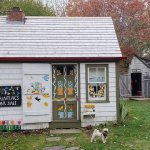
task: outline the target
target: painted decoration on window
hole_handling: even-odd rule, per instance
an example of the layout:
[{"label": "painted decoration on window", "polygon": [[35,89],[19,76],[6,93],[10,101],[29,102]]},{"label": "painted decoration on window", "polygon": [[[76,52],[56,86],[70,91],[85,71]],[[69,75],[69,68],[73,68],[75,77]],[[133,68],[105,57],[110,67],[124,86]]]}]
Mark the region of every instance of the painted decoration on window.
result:
[{"label": "painted decoration on window", "polygon": [[67,88],[68,92],[69,97],[70,96],[74,95],[74,85],[72,81],[68,81],[68,90]]},{"label": "painted decoration on window", "polygon": [[57,94],[58,96],[62,96],[64,91],[62,90],[64,90],[63,85],[63,81],[57,81]]},{"label": "painted decoration on window", "polygon": [[57,114],[58,119],[64,119],[65,118],[64,109],[64,105],[59,105],[57,106],[57,110],[58,116]]},{"label": "painted decoration on window", "polygon": [[21,106],[21,86],[0,86],[0,107],[8,107]]},{"label": "painted decoration on window", "polygon": [[76,99],[77,97],[77,70],[76,65],[54,65],[53,68],[53,100],[64,100],[66,98],[67,100]]},{"label": "painted decoration on window", "polygon": [[89,92],[88,93],[89,96],[88,97],[93,99],[94,98],[105,98],[106,96],[106,85],[104,84],[89,84],[88,89]]},{"label": "painted decoration on window", "polygon": [[69,119],[73,119],[74,117],[74,109],[75,109],[73,104],[68,104],[67,107],[67,118]]},{"label": "painted decoration on window", "polygon": [[74,117],[74,115],[75,109],[73,104],[68,104],[65,110],[65,105],[58,105],[57,108],[57,118],[60,119],[73,119]]},{"label": "painted decoration on window", "polygon": [[49,99],[50,95],[50,89],[48,88],[50,83],[49,82],[49,75],[47,74],[26,74],[25,77],[26,84],[25,85],[25,92],[26,104],[26,108],[29,109],[35,110],[45,108],[45,109],[48,108],[50,101]]},{"label": "painted decoration on window", "polygon": [[74,117],[74,113],[75,111],[73,105],[69,105],[68,106],[67,101],[72,100],[77,100],[77,66],[75,65],[55,65],[51,68],[53,68],[53,74],[52,72],[53,82],[53,100],[58,100],[63,101],[63,105],[59,105],[57,108],[57,119],[73,119]]}]

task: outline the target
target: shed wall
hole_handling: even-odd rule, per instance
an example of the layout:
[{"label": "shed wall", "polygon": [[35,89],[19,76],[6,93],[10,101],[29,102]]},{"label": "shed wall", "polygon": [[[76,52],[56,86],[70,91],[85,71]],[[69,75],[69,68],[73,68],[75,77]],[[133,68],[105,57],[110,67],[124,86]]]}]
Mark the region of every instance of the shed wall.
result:
[{"label": "shed wall", "polygon": [[81,98],[80,96],[81,104],[81,124],[83,127],[89,125],[97,125],[103,123],[105,123],[107,121],[113,121],[117,119],[116,116],[117,116],[116,107],[116,67],[115,63],[105,63],[103,64],[108,64],[109,72],[109,102],[107,103],[95,103],[95,118],[90,117],[86,118],[83,117],[84,109],[85,109],[84,106],[86,102],[86,88],[85,71],[85,63],[81,63],[83,64],[80,64],[80,90]]},{"label": "shed wall", "polygon": [[[4,63],[0,63],[0,86],[13,86],[18,85],[16,86],[20,85],[22,88],[22,64],[17,63],[13,64],[7,63],[8,64]],[[22,109],[22,105],[18,107],[0,107],[0,120],[22,120],[22,113],[23,115]]]},{"label": "shed wall", "polygon": [[[21,86],[21,91],[22,91],[21,95],[22,99],[21,102],[21,106],[13,107],[0,107],[0,120],[9,121],[14,121],[14,122],[18,121],[18,120],[22,122],[23,126],[22,124],[21,129],[40,129],[49,127],[49,123],[42,123],[46,121],[44,121],[40,123],[36,123],[36,121],[32,123],[24,124],[23,102],[26,100],[23,97],[24,90],[23,85],[23,73],[25,70],[23,66],[24,66],[23,64],[19,63],[1,63],[0,66],[0,86]],[[28,71],[29,69],[31,74],[31,69],[33,73],[33,67],[35,71],[35,68],[36,64],[30,64],[30,68],[28,65]],[[51,119],[50,114],[49,112],[49,120]],[[31,118],[28,119],[31,120]],[[43,66],[42,69],[43,71]],[[49,68],[50,70],[50,67]]]},{"label": "shed wall", "polygon": [[142,73],[142,75],[147,75],[148,72],[150,76],[150,68],[149,68],[142,62],[136,57],[133,57],[133,58],[129,67],[129,74],[132,73],[132,69],[140,69]]},{"label": "shed wall", "polygon": [[[109,78],[109,102],[103,103],[95,103],[96,108],[95,109],[96,113],[94,118],[88,117],[90,118],[84,118],[83,115],[84,110],[84,106],[86,102],[86,81],[85,76],[86,78],[86,73],[85,68],[87,63],[81,63],[80,66],[80,92],[81,112],[80,111],[81,119],[81,126],[85,126],[91,124],[93,124],[91,125],[103,123],[107,121],[112,121],[116,120],[117,113],[116,108],[116,67],[115,63],[98,63],[101,64],[108,64],[108,68],[109,72],[108,74]],[[0,110],[0,120],[13,120],[17,119],[23,120],[24,118],[24,113],[23,105],[25,100],[23,95],[24,91],[24,83],[23,78],[24,74],[28,72],[32,73],[36,73],[32,70],[37,70],[36,74],[37,73],[41,73],[40,66],[42,66],[42,70],[47,69],[47,66],[49,65],[49,71],[51,66],[52,65],[46,64],[19,64],[14,63],[16,64],[0,64],[0,74],[1,72],[0,81],[0,85],[20,85],[22,88],[22,98],[23,96],[22,105],[19,107],[4,107],[6,108],[1,107]],[[42,121],[46,123],[39,122],[39,123],[35,121],[34,123],[28,122],[29,123],[23,125],[21,129],[38,129],[45,128],[49,127],[49,123],[45,122],[45,120]],[[30,121],[36,116],[28,116]],[[50,120],[49,121],[51,120],[51,115],[49,114],[48,116]],[[51,94],[52,90],[50,90]],[[51,105],[51,101],[50,99],[50,103]],[[51,112],[52,111],[48,112],[51,113]]]}]

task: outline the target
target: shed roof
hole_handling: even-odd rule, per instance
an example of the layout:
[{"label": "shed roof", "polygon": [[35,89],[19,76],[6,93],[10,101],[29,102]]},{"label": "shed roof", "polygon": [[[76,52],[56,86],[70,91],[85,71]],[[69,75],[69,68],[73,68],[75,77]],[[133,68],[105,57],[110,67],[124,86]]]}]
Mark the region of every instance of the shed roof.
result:
[{"label": "shed roof", "polygon": [[112,20],[110,17],[39,17],[33,16],[27,17],[25,24],[17,23],[18,22],[12,23],[7,21],[5,16],[0,16],[0,58],[6,59],[19,58],[53,58],[51,59],[57,58],[61,58],[61,59],[65,58],[69,59],[70,58],[104,58],[120,58],[122,57]]},{"label": "shed roof", "polygon": [[135,55],[142,63],[143,61],[143,65],[144,63],[149,69],[150,67],[150,60],[143,57],[141,57],[137,55]]}]

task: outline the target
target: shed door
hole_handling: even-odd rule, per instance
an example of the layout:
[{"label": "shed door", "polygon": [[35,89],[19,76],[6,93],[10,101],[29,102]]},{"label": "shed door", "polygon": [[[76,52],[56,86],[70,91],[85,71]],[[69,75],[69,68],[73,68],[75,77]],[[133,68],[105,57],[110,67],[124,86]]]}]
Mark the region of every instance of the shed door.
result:
[{"label": "shed door", "polygon": [[49,64],[45,64],[39,63],[41,64],[26,63],[28,64],[23,64],[23,90],[23,122],[26,123],[35,123],[42,122],[42,123],[46,122],[51,122],[51,104],[50,85],[50,75],[49,77],[50,70],[50,66]]},{"label": "shed door", "polygon": [[53,71],[52,80],[53,84],[52,84],[53,102],[53,120],[56,121],[68,121],[66,122],[73,121],[77,121],[78,119],[78,115],[77,117],[78,111],[78,103],[77,99],[78,99],[77,89],[78,85],[77,76],[77,65],[73,64],[71,65],[53,65]]},{"label": "shed door", "polygon": [[120,75],[119,81],[120,91],[120,96],[125,97],[131,96],[131,83],[130,85],[131,80],[131,76],[129,75]]},{"label": "shed door", "polygon": [[131,73],[131,82],[132,92],[132,96],[142,96],[142,83],[141,85],[142,79],[142,74],[140,73]]},{"label": "shed door", "polygon": [[150,98],[150,76],[144,76],[144,95],[146,98]]}]

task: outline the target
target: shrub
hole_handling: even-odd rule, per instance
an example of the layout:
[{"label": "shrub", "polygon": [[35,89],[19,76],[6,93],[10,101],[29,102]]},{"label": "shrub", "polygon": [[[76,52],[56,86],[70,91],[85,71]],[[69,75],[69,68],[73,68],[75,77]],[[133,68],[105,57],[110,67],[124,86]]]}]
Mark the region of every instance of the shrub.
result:
[{"label": "shrub", "polygon": [[124,103],[120,103],[120,121],[123,122],[126,120],[126,116],[127,117],[129,113],[126,107],[126,104]]}]

